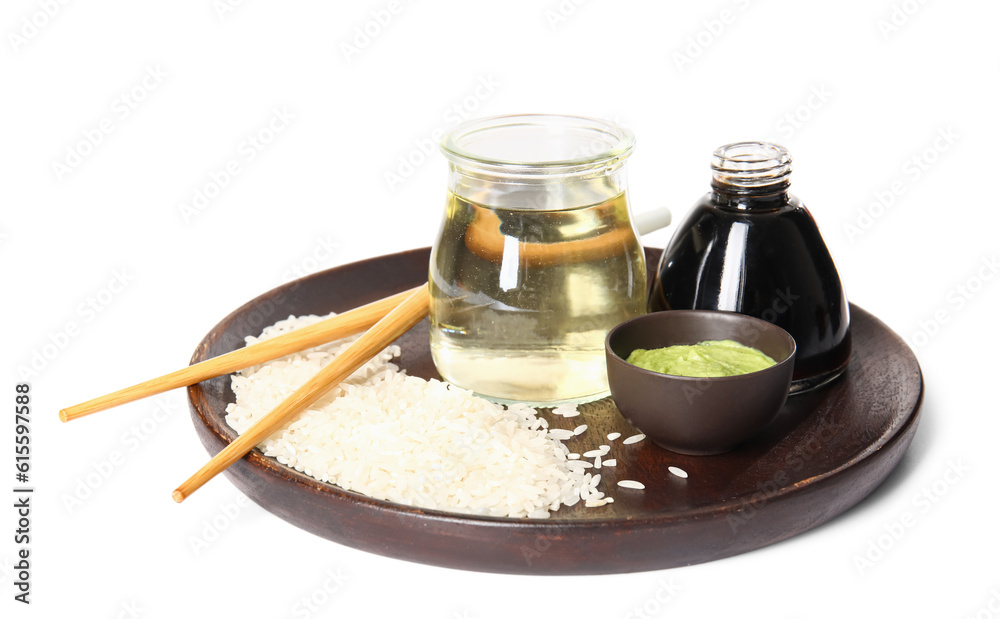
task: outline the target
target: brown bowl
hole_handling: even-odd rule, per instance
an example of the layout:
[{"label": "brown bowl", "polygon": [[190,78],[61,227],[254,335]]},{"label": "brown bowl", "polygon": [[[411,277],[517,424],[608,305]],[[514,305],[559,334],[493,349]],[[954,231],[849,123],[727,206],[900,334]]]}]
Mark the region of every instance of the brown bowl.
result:
[{"label": "brown bowl", "polygon": [[[757,434],[774,419],[786,401],[792,376],[796,348],[794,340],[784,329],[760,319],[732,312],[701,310],[671,310],[644,315],[625,321],[611,330],[606,339],[607,369],[612,396],[620,412],[659,446],[683,454],[706,455],[726,452]],[[763,370],[737,376],[704,378],[669,375],[643,369],[624,361],[633,350],[695,344],[702,341],[729,339],[760,350],[776,361],[775,365]]]}]

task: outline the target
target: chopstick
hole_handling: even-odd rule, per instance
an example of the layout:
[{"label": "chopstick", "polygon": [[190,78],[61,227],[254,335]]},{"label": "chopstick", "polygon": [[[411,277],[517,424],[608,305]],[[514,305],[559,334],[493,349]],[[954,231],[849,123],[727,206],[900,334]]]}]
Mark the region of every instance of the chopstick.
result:
[{"label": "chopstick", "polygon": [[241,458],[280,426],[294,417],[316,401],[426,316],[429,309],[429,286],[425,284],[414,291],[405,300],[367,331],[361,337],[280,404],[268,413],[221,451],[172,493],[173,498],[178,504],[219,473]]},{"label": "chopstick", "polygon": [[374,325],[413,293],[422,287],[417,287],[334,316],[317,323],[201,362],[182,369],[61,410],[58,415],[62,421],[66,422],[113,407],[221,375],[309,348],[360,332]]}]

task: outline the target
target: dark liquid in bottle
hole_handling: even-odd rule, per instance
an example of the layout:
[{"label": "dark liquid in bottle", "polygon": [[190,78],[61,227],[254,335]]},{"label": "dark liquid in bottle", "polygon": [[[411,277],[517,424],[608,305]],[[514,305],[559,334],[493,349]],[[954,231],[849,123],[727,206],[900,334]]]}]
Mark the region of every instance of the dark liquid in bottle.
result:
[{"label": "dark liquid in bottle", "polygon": [[833,379],[845,369],[851,350],[848,304],[834,263],[811,216],[798,200],[782,191],[763,198],[727,196],[716,191],[706,195],[695,207],[679,228],[663,254],[649,301],[649,311],[676,309],[705,309],[734,311],[761,318],[782,327],[795,338],[797,349],[792,388],[792,393],[814,387]]}]

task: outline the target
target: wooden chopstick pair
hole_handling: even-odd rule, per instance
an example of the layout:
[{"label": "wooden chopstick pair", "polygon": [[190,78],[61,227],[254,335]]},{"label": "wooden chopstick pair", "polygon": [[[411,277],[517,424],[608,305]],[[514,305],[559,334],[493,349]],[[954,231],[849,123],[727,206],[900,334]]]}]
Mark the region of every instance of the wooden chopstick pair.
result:
[{"label": "wooden chopstick pair", "polygon": [[173,492],[174,501],[180,502],[208,481],[247,453],[274,430],[316,401],[426,316],[429,309],[429,286],[424,285],[341,314],[310,326],[249,346],[107,395],[61,410],[58,416],[65,422],[122,404],[191,384],[312,347],[368,329],[362,336],[283,402],[248,429]]}]

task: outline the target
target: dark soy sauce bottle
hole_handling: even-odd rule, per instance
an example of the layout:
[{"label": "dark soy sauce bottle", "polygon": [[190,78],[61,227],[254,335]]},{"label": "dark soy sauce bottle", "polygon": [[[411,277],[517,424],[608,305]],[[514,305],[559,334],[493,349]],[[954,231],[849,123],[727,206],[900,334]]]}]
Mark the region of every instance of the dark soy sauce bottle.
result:
[{"label": "dark soy sauce bottle", "polygon": [[797,350],[791,393],[808,390],[833,380],[846,369],[851,347],[848,304],[836,267],[813,219],[801,202],[787,191],[790,184],[791,158],[782,146],[759,142],[744,142],[723,146],[715,151],[712,162],[712,191],[701,199],[675,233],[660,260],[649,301],[649,310],[702,309],[735,311],[768,320],[789,332],[796,340]]}]

